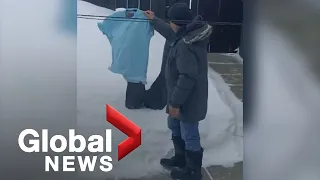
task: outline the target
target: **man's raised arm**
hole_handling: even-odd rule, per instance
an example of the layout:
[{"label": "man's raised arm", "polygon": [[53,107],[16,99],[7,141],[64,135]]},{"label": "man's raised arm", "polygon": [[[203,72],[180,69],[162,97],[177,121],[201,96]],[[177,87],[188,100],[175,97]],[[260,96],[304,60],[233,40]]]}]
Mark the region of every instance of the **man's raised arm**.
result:
[{"label": "man's raised arm", "polygon": [[174,40],[175,38],[175,32],[173,31],[168,23],[161,19],[156,17],[153,17],[155,18],[151,21],[153,25],[155,30],[160,33],[163,37],[170,41]]},{"label": "man's raised arm", "polygon": [[145,11],[145,14],[149,20],[150,20],[153,25],[155,30],[161,34],[165,39],[171,41],[175,39],[175,32],[171,29],[170,25],[163,20],[159,18],[155,17],[154,13],[152,11],[148,10],[149,11]]}]

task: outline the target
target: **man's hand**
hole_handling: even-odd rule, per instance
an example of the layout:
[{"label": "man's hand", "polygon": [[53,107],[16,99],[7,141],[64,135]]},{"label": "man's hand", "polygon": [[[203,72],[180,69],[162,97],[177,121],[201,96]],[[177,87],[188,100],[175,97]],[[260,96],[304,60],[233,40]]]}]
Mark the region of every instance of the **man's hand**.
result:
[{"label": "man's hand", "polygon": [[169,112],[170,116],[174,118],[178,118],[180,114],[180,109],[178,108],[173,108],[170,104],[169,106]]},{"label": "man's hand", "polygon": [[146,17],[150,20],[154,19],[155,15],[154,17],[154,12],[153,12],[149,10],[145,11],[145,13]]}]

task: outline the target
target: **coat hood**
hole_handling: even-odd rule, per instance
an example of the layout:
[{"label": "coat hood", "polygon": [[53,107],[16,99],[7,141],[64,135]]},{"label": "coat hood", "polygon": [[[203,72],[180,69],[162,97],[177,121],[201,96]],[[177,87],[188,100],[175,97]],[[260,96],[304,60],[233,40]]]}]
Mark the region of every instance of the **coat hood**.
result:
[{"label": "coat hood", "polygon": [[212,26],[204,22],[201,22],[202,18],[201,16],[197,16],[190,24],[186,26],[185,33],[185,35],[183,35],[183,41],[188,44],[192,44],[200,41],[204,41],[208,39],[210,36],[212,32]]}]

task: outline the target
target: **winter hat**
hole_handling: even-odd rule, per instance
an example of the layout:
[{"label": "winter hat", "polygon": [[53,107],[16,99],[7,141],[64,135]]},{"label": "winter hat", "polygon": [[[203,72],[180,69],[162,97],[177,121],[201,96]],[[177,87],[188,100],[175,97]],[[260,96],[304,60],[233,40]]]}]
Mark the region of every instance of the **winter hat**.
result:
[{"label": "winter hat", "polygon": [[168,19],[173,23],[179,26],[183,26],[189,24],[191,20],[192,22],[193,17],[192,13],[187,4],[183,3],[175,3],[169,8],[168,13]]}]

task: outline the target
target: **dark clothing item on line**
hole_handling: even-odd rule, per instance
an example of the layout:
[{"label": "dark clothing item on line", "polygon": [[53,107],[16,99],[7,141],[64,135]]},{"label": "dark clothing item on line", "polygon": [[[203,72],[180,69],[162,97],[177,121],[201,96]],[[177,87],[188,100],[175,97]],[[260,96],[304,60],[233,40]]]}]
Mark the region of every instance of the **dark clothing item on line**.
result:
[{"label": "dark clothing item on line", "polygon": [[135,83],[127,82],[126,96],[125,105],[128,109],[139,109],[143,107],[143,102],[145,95],[145,85],[142,83]]},{"label": "dark clothing item on line", "polygon": [[161,110],[166,106],[167,100],[167,95],[166,84],[164,75],[159,74],[159,75],[155,81],[150,88],[145,92],[145,96],[144,103],[145,107],[150,109],[157,110]]},{"label": "dark clothing item on line", "polygon": [[[167,91],[165,75],[165,71],[167,60],[167,56],[169,52],[171,42],[175,39],[175,34],[170,27],[169,24],[164,21],[160,19],[156,18],[158,20],[156,20],[152,23],[154,26],[155,30],[159,32],[160,34],[166,38],[166,40],[163,53],[162,61],[161,70],[158,76],[151,86],[148,90],[144,91],[144,95],[143,102],[145,107],[148,108],[156,110],[161,110],[166,107],[167,103]],[[130,84],[130,89],[135,89],[133,90],[129,90],[127,89],[127,96],[131,99],[140,99],[141,98],[135,97],[130,98],[129,94],[133,94],[134,97],[134,91],[135,92],[140,92],[142,88],[142,84],[140,85],[136,85],[137,87],[136,88],[132,88]],[[128,100],[129,104],[136,104],[131,101],[136,101],[134,100]],[[128,91],[132,91],[132,93],[130,93]],[[128,87],[129,89],[129,84]],[[144,84],[143,87],[144,89]],[[135,103],[138,104],[140,103]]]},{"label": "dark clothing item on line", "polygon": [[145,100],[144,102],[146,107],[152,109],[160,110],[164,108],[167,104],[167,91],[165,75],[165,71],[167,60],[167,56],[169,52],[171,41],[172,43],[175,38],[175,34],[170,27],[169,24],[162,20],[157,18],[155,18],[155,19],[152,23],[156,31],[160,33],[166,40],[164,47],[163,55],[162,60],[161,70],[156,80],[146,92],[145,96]]}]

